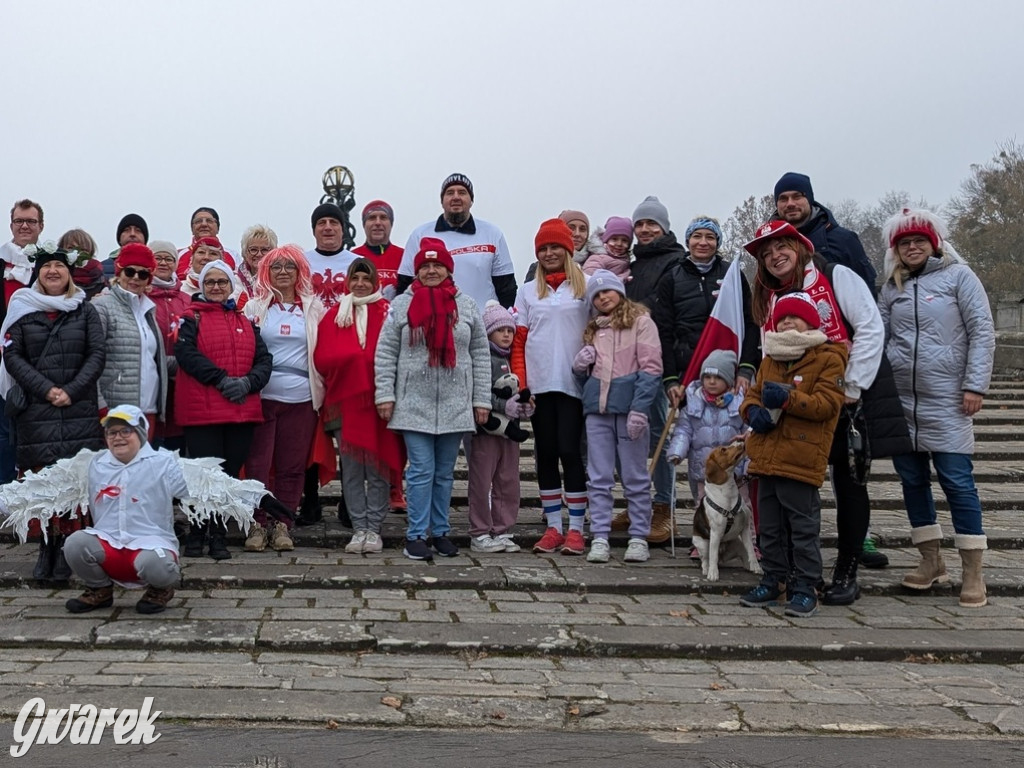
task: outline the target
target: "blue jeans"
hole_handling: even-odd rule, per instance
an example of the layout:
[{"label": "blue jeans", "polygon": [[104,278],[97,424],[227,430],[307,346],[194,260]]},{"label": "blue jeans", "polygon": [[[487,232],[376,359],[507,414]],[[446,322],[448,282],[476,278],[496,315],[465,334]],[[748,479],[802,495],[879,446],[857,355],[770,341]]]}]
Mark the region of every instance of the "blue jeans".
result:
[{"label": "blue jeans", "polygon": [[904,500],[909,520],[913,528],[936,524],[936,511],[931,486],[929,458],[934,465],[939,482],[949,504],[955,533],[967,535],[983,535],[980,500],[974,483],[972,458],[970,454],[914,452],[893,457],[893,464],[901,479]]},{"label": "blue jeans", "polygon": [[428,530],[435,537],[447,535],[450,529],[449,512],[453,483],[454,466],[463,437],[463,433],[451,433],[438,435],[404,430],[402,434],[406,445],[408,457],[408,466],[406,471],[407,539],[426,538]]},{"label": "blue jeans", "polygon": [[[652,472],[654,490],[653,503],[671,504],[673,500],[673,487],[675,480],[674,474],[675,469],[667,460],[667,451],[664,447]],[[658,392],[652,405],[649,416],[649,456],[653,456],[666,424],[668,412],[668,400],[664,388],[659,385]]]},{"label": "blue jeans", "polygon": [[6,484],[15,480],[17,475],[16,470],[16,450],[11,420],[5,415],[5,400],[0,397],[0,484]]}]

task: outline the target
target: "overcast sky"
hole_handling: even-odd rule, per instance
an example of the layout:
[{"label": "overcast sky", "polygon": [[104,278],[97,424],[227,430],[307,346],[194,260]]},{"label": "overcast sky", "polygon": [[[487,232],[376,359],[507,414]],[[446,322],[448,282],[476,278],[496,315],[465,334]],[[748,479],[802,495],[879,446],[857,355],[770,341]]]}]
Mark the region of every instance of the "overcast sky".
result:
[{"label": "overcast sky", "polygon": [[660,196],[678,233],[700,212],[726,218],[746,196],[767,194],[783,171],[810,173],[818,200],[873,203],[888,190],[901,189],[940,205],[955,193],[973,164],[988,161],[1001,141],[1019,137],[1024,115],[1018,80],[1024,69],[1024,4],[1018,1],[866,0],[844,2],[664,0],[368,1],[40,2],[3,3],[0,12],[0,67],[4,84],[0,202],[30,197],[44,204],[47,239],[77,225],[91,231],[104,254],[113,247],[116,223],[129,210],[146,217],[152,238],[188,244],[190,213],[201,204],[218,209],[224,242],[235,249],[246,225],[268,223],[283,241],[312,246],[309,215],[322,193],[321,176],[330,165],[345,164],[355,173],[357,208],[380,196],[396,208],[395,241],[403,245],[411,228],[440,214],[439,183],[453,170],[468,174],[477,189],[473,215],[497,223],[505,232],[521,277],[532,256],[532,238],[540,222],[566,208],[583,209],[594,223],[631,211],[648,193]]}]

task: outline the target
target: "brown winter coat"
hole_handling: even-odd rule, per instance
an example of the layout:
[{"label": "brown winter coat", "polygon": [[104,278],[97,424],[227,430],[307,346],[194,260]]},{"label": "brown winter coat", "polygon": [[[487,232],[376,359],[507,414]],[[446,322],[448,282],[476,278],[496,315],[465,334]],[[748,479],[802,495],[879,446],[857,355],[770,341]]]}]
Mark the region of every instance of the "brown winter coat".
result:
[{"label": "brown winter coat", "polygon": [[750,474],[791,478],[818,487],[824,482],[833,436],[844,400],[844,375],[848,355],[844,345],[827,342],[810,349],[797,361],[783,362],[766,357],[762,360],[755,383],[747,393],[740,410],[745,421],[751,405],[762,406],[761,391],[765,382],[793,385],[789,399],[776,427],[766,434],[751,433],[746,442]]}]

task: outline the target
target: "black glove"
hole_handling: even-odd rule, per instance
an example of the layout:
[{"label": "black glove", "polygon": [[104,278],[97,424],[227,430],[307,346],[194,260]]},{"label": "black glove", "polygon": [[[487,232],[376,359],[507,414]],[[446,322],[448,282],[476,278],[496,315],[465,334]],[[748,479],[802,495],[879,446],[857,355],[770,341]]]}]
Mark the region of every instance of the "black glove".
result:
[{"label": "black glove", "polygon": [[274,496],[268,493],[262,497],[260,504],[260,508],[274,519],[280,522],[284,522],[293,521],[295,517],[294,513],[290,510]]},{"label": "black glove", "polygon": [[747,421],[752,430],[756,433],[761,434],[765,434],[771,431],[775,426],[770,414],[766,408],[754,405],[747,410]]},{"label": "black glove", "polygon": [[789,398],[789,391],[782,386],[774,382],[768,382],[763,386],[761,397],[762,403],[767,409],[784,408]]},{"label": "black glove", "polygon": [[228,400],[236,404],[242,404],[245,400],[250,390],[250,383],[247,377],[225,377],[217,386],[222,395]]}]

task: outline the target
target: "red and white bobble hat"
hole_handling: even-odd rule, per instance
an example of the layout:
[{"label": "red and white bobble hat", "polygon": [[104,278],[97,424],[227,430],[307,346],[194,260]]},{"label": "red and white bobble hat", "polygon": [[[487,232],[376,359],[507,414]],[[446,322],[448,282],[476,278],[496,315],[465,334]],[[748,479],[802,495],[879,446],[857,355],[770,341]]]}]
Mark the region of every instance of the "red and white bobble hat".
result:
[{"label": "red and white bobble hat", "polygon": [[778,297],[772,312],[772,323],[776,328],[783,318],[789,316],[798,317],[808,324],[811,329],[819,329],[821,325],[821,317],[817,306],[806,292],[793,292]]},{"label": "red and white bobble hat", "polygon": [[762,245],[768,240],[780,238],[792,238],[803,244],[812,254],[815,250],[812,242],[802,234],[791,224],[782,220],[773,220],[761,225],[757,230],[754,238],[743,246],[746,251],[758,259]]}]

